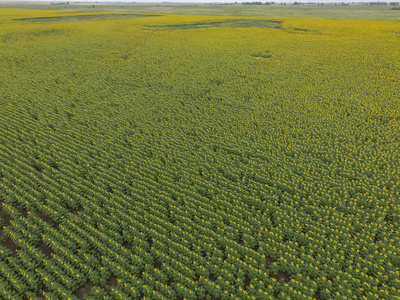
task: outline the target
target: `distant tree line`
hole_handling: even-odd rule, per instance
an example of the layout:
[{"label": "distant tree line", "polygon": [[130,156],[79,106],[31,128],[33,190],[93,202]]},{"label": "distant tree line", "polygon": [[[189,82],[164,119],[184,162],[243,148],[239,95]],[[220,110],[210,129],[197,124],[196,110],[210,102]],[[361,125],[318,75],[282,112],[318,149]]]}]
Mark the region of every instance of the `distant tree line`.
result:
[{"label": "distant tree line", "polygon": [[362,2],[359,4],[366,5],[389,5],[394,6],[399,5],[399,2]]},{"label": "distant tree line", "polygon": [[[280,2],[281,3],[271,2],[264,2],[266,3],[258,2],[243,2],[242,5],[286,5],[286,3]],[[236,1],[235,4],[237,3]]]},{"label": "distant tree line", "polygon": [[264,2],[266,3],[258,2],[243,2],[242,5],[268,5],[275,4],[275,2]]},{"label": "distant tree line", "polygon": [[[350,2],[352,3],[346,2],[335,2],[329,3],[309,2],[295,2],[291,4],[294,5],[326,5],[324,4],[331,5],[343,5],[343,6],[351,4],[364,5],[386,5],[395,6],[400,5],[400,2]],[[286,5],[286,3],[266,2],[265,3],[261,2],[243,2],[242,5]],[[237,3],[236,1],[235,4]]]}]

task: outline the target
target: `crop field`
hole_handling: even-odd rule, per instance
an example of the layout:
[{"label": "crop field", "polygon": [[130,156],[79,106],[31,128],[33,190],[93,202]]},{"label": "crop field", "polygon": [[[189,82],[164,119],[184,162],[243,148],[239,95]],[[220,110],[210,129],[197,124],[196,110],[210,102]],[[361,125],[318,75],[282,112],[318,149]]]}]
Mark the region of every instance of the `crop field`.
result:
[{"label": "crop field", "polygon": [[[18,8],[29,9],[75,11],[86,12],[90,12],[94,14],[106,12],[113,13],[168,14],[203,15],[221,16],[268,17],[312,18],[343,19],[380,20],[393,20],[400,21],[399,4],[395,5],[371,5],[371,1],[368,5],[355,4],[345,5],[314,5],[310,4],[302,5],[249,5],[235,4],[229,5],[225,4],[205,3],[201,4],[179,3],[170,3],[166,2],[156,3],[144,3],[126,2],[122,3],[102,2],[85,3],[79,2],[68,2],[69,4],[60,2],[50,3],[51,2],[18,1],[6,2],[0,0],[0,8]],[[393,4],[397,2],[389,2]]]},{"label": "crop field", "polygon": [[186,299],[190,300],[217,299],[400,299],[400,22],[389,21],[197,15],[104,13],[0,8],[0,299]]}]

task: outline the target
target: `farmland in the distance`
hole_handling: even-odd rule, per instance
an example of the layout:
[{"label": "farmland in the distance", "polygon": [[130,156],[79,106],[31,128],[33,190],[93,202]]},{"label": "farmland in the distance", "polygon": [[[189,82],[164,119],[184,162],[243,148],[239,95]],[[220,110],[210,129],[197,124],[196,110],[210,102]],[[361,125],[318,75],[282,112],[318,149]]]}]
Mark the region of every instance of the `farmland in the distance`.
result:
[{"label": "farmland in the distance", "polygon": [[137,15],[60,11],[0,9],[0,298],[11,299],[275,299],[400,299],[400,23],[396,21],[347,20],[145,14]]}]

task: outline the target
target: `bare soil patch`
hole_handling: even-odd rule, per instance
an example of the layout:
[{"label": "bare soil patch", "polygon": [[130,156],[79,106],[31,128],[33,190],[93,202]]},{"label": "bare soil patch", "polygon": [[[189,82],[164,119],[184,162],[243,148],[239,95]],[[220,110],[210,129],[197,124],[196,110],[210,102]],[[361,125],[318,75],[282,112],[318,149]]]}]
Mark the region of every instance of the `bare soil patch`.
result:
[{"label": "bare soil patch", "polygon": [[282,278],[283,279],[285,283],[286,281],[286,283],[290,281],[290,275],[283,271],[279,271],[277,275],[276,276],[272,276],[279,282]]},{"label": "bare soil patch", "polygon": [[202,23],[184,24],[169,25],[149,26],[150,27],[156,27],[176,30],[183,29],[196,29],[200,28],[219,27],[244,27],[267,28],[274,28],[281,29],[281,21],[260,20],[248,19],[238,19],[236,20],[229,20],[217,22],[206,22]]},{"label": "bare soil patch", "polygon": [[0,231],[0,242],[6,247],[13,252],[16,252],[16,250],[20,250],[21,248],[10,239],[4,232],[5,231]]},{"label": "bare soil patch", "polygon": [[56,22],[81,21],[90,21],[105,20],[124,19],[133,18],[152,17],[159,16],[157,15],[134,14],[95,14],[93,15],[78,15],[66,16],[52,17],[30,18],[15,19],[15,20],[33,22],[43,23]]},{"label": "bare soil patch", "polygon": [[55,228],[58,229],[59,224],[50,218],[50,217],[39,211],[36,213],[38,217],[39,217],[46,222]]},{"label": "bare soil patch", "polygon": [[41,250],[49,259],[51,258],[51,254],[55,252],[49,247],[41,240],[38,246],[40,251]]},{"label": "bare soil patch", "polygon": [[1,201],[0,204],[0,218],[3,219],[3,223],[2,226],[9,226],[11,223],[12,218],[3,210],[3,205]]},{"label": "bare soil patch", "polygon": [[118,283],[118,280],[116,276],[114,275],[113,275],[107,280],[106,285],[107,285],[111,287],[116,287]]},{"label": "bare soil patch", "polygon": [[86,285],[78,289],[73,295],[79,298],[80,299],[84,299],[85,295],[89,295],[91,291],[92,287],[96,286],[90,281],[88,281]]}]

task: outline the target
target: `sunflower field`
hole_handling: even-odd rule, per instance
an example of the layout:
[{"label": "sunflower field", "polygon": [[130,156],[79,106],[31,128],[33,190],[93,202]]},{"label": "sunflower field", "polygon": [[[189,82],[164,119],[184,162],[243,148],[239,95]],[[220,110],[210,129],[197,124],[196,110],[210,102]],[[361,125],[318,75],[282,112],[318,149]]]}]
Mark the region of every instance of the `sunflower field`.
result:
[{"label": "sunflower field", "polygon": [[400,299],[400,23],[394,21],[346,20],[175,15],[113,15],[24,9],[0,9],[0,299],[200,299]]}]

